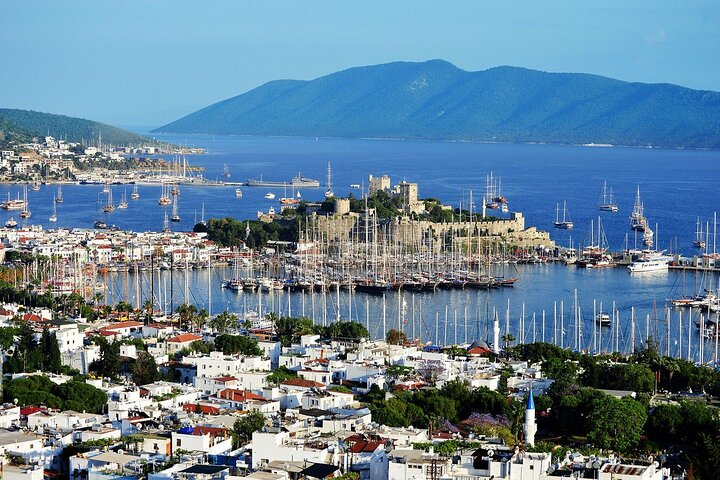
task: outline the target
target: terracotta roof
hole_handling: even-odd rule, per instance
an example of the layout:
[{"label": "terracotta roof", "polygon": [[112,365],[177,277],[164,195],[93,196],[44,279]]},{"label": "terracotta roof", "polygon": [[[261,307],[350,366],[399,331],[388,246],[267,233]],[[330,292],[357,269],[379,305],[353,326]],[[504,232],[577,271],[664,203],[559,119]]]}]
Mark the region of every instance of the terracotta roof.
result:
[{"label": "terracotta roof", "polygon": [[295,386],[300,387],[310,388],[314,387],[319,388],[324,388],[325,386],[324,384],[317,382],[300,378],[290,378],[280,383],[283,385]]},{"label": "terracotta roof", "polygon": [[174,328],[170,325],[159,323],[153,323],[147,325],[146,328],[150,328],[163,329]]},{"label": "terracotta roof", "polygon": [[216,396],[221,399],[230,400],[237,402],[245,402],[251,400],[266,400],[263,396],[255,394],[251,392],[246,390],[230,389],[225,389],[218,392]]},{"label": "terracotta roof", "polygon": [[114,330],[126,328],[142,327],[143,325],[142,323],[134,321],[123,321],[108,325],[108,326],[104,327],[105,330]]},{"label": "terracotta roof", "polygon": [[21,416],[26,416],[35,413],[43,411],[46,411],[47,409],[46,407],[34,406],[30,405],[32,406],[27,406],[23,408],[21,408],[20,413]]},{"label": "terracotta roof", "polygon": [[182,343],[195,341],[200,340],[202,340],[202,337],[189,333],[184,333],[186,334],[181,334],[171,338],[166,341],[173,343]]},{"label": "terracotta roof", "polygon": [[213,378],[213,380],[221,382],[226,383],[230,381],[235,381],[239,380],[235,377],[231,376],[225,376],[223,377],[219,377]]},{"label": "terracotta roof", "polygon": [[361,440],[353,444],[349,451],[352,453],[373,452],[380,446],[385,444],[380,441],[367,441]]},{"label": "terracotta roof", "polygon": [[24,321],[41,322],[43,318],[36,314],[32,313],[27,313],[23,315],[23,319]]},{"label": "terracotta roof", "polygon": [[218,427],[196,426],[193,431],[193,435],[197,435],[199,436],[207,434],[211,436],[223,436],[227,433],[227,429]]},{"label": "terracotta roof", "polygon": [[[201,413],[211,415],[218,415],[220,412],[220,408],[216,406],[200,404],[200,409]],[[183,404],[183,410],[187,412],[197,412],[197,404],[189,403]]]}]

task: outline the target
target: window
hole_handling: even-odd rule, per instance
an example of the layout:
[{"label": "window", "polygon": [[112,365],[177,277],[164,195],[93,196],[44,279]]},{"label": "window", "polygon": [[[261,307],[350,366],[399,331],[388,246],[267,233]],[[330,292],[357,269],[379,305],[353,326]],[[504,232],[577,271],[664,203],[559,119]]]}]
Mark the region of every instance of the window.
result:
[{"label": "window", "polygon": [[176,446],[179,447],[181,446],[181,440],[179,437],[176,442]]}]

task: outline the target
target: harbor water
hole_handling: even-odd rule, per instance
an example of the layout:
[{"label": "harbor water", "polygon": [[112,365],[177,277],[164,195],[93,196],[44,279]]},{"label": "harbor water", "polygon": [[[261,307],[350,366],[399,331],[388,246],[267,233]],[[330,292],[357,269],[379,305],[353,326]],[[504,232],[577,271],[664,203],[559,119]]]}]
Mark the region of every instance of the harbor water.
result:
[{"label": "harbor water", "polygon": [[[517,145],[450,142],[162,135],[161,140],[210,149],[208,154],[188,157],[192,165],[205,167],[205,178],[241,182],[247,179],[287,180],[297,174],[321,180],[321,188],[301,189],[303,199],[322,201],[328,161],[332,166],[335,195],[362,194],[350,184],[367,185],[367,175],[389,175],[394,184],[402,180],[419,183],[419,197],[434,197],[455,207],[469,204],[470,191],[477,205],[481,204],[487,174],[501,178],[501,194],[508,198],[510,212],[523,212],[527,225],[548,231],[560,246],[589,244],[591,221],[596,228],[600,218],[609,249],[619,250],[636,242],[628,218],[639,186],[647,217],[656,232],[658,247],[691,256],[702,252],[693,247],[697,216],[709,228],[708,251],[714,251],[713,212],[720,207],[720,152],[546,145]],[[508,327],[515,339],[552,341],[570,348],[594,349],[630,351],[633,336],[638,347],[649,333],[656,336],[662,352],[700,359],[699,329],[689,323],[689,311],[684,309],[681,329],[679,309],[670,309],[670,335],[664,309],[668,300],[718,286],[718,278],[710,274],[671,271],[629,275],[627,268],[583,269],[556,264],[520,265],[500,265],[506,275],[520,277],[514,287],[489,290],[447,290],[417,293],[389,292],[383,297],[345,291],[309,294],[296,292],[238,293],[220,288],[221,280],[233,274],[226,268],[155,273],[155,300],[166,309],[188,301],[213,312],[275,311],[282,314],[305,315],[322,324],[341,318],[368,322],[372,337],[382,337],[382,328],[403,328],[410,337],[441,344],[492,339],[492,315],[497,311],[503,335]],[[32,217],[23,222],[48,227],[91,227],[98,218],[127,231],[160,230],[171,207],[159,207],[160,186],[139,186],[140,199],[129,200],[133,186],[112,186],[116,203],[125,192],[130,208],[105,214],[99,210],[106,196],[98,185],[62,185],[64,203],[57,206],[57,224],[48,222],[57,185],[43,185],[39,191],[28,192]],[[204,210],[204,217],[256,218],[258,212],[280,205],[263,197],[271,190],[279,198],[294,193],[278,188],[242,188],[242,198],[235,197],[235,186],[181,186],[178,204],[181,221],[170,225],[173,230],[189,231]],[[115,273],[101,279],[110,284],[107,295],[116,303],[127,294],[131,304],[136,304],[133,274]],[[621,327],[593,328],[593,310],[609,313],[615,302]],[[599,212],[597,205],[604,180],[613,190],[619,213]],[[574,230],[553,230],[556,204],[566,202]],[[14,198],[21,190],[19,185],[1,185],[0,196]],[[703,361],[714,360],[715,338],[705,341]],[[139,283],[142,299],[149,298],[148,272]],[[9,218],[18,213],[1,211],[0,222]],[[573,306],[576,290],[580,308],[577,314]],[[631,332],[631,311],[634,307],[635,333]],[[221,176],[226,164],[232,177]]]}]

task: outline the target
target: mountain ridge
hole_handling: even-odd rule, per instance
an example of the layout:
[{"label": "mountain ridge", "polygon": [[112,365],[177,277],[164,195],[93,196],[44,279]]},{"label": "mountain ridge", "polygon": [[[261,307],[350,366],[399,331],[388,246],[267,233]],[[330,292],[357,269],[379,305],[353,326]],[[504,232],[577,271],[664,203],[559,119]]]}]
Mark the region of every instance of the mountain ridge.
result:
[{"label": "mountain ridge", "polygon": [[70,142],[79,142],[83,140],[87,143],[91,139],[97,140],[98,134],[102,132],[103,143],[120,145],[143,144],[153,143],[150,139],[126,130],[96,121],[64,115],[41,112],[31,110],[0,108],[0,119],[6,130],[13,131],[12,126],[25,137],[29,135],[43,137],[48,134],[57,138],[63,138]]},{"label": "mountain ridge", "polygon": [[353,67],[310,80],[275,80],[233,97],[210,105],[155,130],[159,132],[258,135],[395,138],[508,142],[530,142],[700,148],[720,148],[720,93],[690,89],[672,84],[629,82],[587,73],[551,73],[519,67],[501,66],[474,72],[465,71],[444,60],[431,60],[424,62],[395,62],[378,65]]}]

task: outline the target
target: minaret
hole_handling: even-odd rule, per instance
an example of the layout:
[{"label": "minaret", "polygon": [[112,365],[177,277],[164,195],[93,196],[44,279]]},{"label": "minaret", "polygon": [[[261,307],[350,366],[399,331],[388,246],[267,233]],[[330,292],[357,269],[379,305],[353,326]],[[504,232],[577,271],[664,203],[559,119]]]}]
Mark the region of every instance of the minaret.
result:
[{"label": "minaret", "polygon": [[500,355],[500,330],[499,319],[497,311],[494,312],[493,329],[493,351],[496,355]]},{"label": "minaret", "polygon": [[526,411],[524,428],[525,442],[530,446],[534,446],[535,442],[535,436],[537,429],[535,418],[535,409],[533,393],[531,388],[527,402]]},{"label": "minaret", "polygon": [[486,215],[486,199],[487,198],[483,197],[482,204],[482,219],[485,219]]}]

